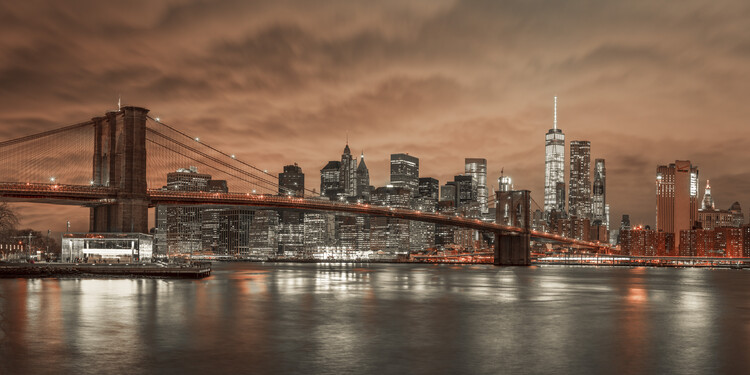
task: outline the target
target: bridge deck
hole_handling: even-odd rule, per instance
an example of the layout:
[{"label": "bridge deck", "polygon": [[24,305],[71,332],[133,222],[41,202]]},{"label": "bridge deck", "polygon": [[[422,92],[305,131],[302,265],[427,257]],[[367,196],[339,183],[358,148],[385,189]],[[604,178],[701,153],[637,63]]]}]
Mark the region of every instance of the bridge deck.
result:
[{"label": "bridge deck", "polygon": [[[522,228],[455,215],[449,215],[361,203],[343,203],[317,199],[244,193],[225,193],[170,191],[158,189],[148,189],[147,194],[151,207],[158,204],[189,205],[227,205],[282,209],[328,211],[412,220],[499,233],[523,233]],[[48,202],[52,203],[63,202],[88,206],[114,203],[117,199],[117,190],[110,187],[10,182],[0,184],[0,196],[16,200]],[[604,244],[568,238],[555,234],[531,230],[531,238],[549,240],[589,248],[604,248],[609,247]]]}]

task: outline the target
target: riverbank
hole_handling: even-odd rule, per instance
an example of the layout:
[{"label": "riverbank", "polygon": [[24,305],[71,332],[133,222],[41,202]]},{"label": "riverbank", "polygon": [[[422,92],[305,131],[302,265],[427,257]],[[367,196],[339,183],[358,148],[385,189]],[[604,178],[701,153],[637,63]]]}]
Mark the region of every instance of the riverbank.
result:
[{"label": "riverbank", "polygon": [[0,263],[0,278],[44,278],[77,277],[108,277],[131,278],[192,278],[197,279],[206,277],[211,274],[211,264],[207,262],[181,265],[146,264],[114,264],[56,263]]},{"label": "riverbank", "polygon": [[[746,262],[732,263],[709,262],[699,263],[656,263],[619,260],[615,262],[609,261],[594,262],[590,261],[586,261],[564,260],[559,260],[552,261],[546,260],[538,260],[532,259],[530,266],[575,266],[598,267],[643,267],[666,268],[714,268],[737,269],[750,269],[750,263]],[[325,259],[268,259],[264,260],[236,259],[229,260],[217,259],[212,261],[221,263],[228,262],[273,263],[289,263],[304,264],[308,263],[323,264],[423,264],[481,265],[492,265],[493,261],[443,261],[431,260],[421,261],[397,259],[361,259],[357,260]]]}]

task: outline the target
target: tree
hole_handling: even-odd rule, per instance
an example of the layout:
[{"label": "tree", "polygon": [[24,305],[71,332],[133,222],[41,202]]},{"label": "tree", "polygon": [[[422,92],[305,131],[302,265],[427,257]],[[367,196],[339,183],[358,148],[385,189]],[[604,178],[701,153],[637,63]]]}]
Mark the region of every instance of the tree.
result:
[{"label": "tree", "polygon": [[5,202],[0,202],[0,232],[5,232],[14,229],[18,225],[19,221],[18,217],[15,211]]}]

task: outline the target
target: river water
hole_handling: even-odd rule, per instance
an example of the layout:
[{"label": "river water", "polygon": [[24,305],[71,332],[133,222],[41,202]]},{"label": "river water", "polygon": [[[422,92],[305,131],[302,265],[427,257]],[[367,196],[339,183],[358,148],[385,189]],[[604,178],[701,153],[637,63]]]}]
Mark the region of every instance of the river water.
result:
[{"label": "river water", "polygon": [[213,276],[200,280],[118,279],[0,279],[0,374],[84,374],[88,373],[205,374],[418,374],[623,373],[681,374],[748,373],[750,366],[750,270],[540,266],[503,268],[488,265],[310,264],[215,263]]}]

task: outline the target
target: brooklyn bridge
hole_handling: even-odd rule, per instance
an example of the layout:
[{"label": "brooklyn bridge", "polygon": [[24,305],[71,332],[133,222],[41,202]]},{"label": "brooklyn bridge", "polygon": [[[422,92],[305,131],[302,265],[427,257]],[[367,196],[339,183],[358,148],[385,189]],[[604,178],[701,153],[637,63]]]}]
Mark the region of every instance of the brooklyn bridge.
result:
[{"label": "brooklyn bridge", "polygon": [[[496,221],[481,220],[457,214],[451,215],[362,203],[351,203],[317,199],[315,191],[306,191],[303,197],[286,193],[285,188],[279,185],[277,176],[210,145],[148,115],[149,109],[127,106],[90,120],[27,136],[0,142],[0,197],[7,200],[83,206],[90,208],[89,230],[93,232],[148,233],[148,209],[157,205],[222,205],[307,211],[320,211],[394,218],[432,223],[476,230],[494,234],[495,265],[530,265],[530,242],[534,240],[554,242],[601,252],[608,250],[608,244],[584,241],[530,229],[531,192],[527,190],[499,192],[489,201],[496,206]],[[162,188],[166,174],[184,166],[189,162],[227,181],[228,192],[175,191]]]}]

